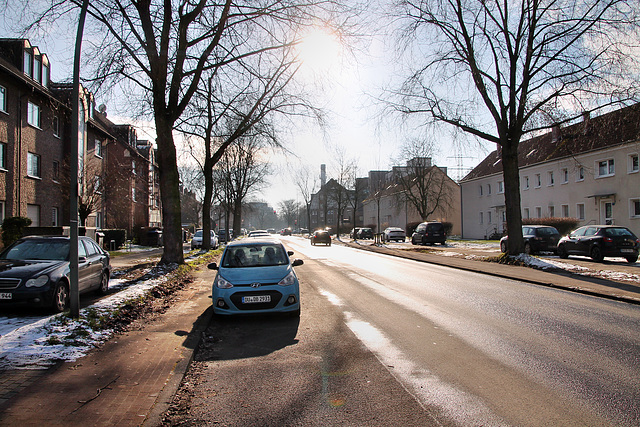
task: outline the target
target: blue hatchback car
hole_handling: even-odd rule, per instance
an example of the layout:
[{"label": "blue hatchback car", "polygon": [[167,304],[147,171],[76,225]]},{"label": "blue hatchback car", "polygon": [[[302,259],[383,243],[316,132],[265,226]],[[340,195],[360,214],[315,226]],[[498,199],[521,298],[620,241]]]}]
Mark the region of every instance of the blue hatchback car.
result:
[{"label": "blue hatchback car", "polygon": [[227,245],[223,253],[220,264],[212,263],[208,265],[209,269],[218,270],[212,286],[212,298],[214,313],[223,315],[271,313],[286,313],[296,316],[300,316],[300,298],[299,283],[293,267],[304,264],[299,258],[291,261],[289,257],[294,252],[287,252],[279,240],[272,238],[253,238],[235,241]]}]

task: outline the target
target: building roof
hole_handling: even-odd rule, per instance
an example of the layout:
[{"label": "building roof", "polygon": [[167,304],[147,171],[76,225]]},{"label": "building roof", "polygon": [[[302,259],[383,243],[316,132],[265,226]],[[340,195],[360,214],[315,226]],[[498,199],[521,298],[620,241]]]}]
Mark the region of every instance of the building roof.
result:
[{"label": "building roof", "polygon": [[[518,159],[520,168],[559,159],[604,149],[639,140],[640,136],[640,104],[633,105],[592,118],[585,115],[584,121],[562,128],[557,128],[550,132],[521,142],[518,148]],[[502,172],[502,163],[498,149],[490,154],[467,175],[460,182],[468,181]]]}]

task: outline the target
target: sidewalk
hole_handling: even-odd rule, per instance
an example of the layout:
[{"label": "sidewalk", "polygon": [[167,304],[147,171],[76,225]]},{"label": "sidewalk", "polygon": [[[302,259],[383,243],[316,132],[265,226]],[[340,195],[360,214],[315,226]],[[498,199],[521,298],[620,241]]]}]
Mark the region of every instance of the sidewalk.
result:
[{"label": "sidewalk", "polygon": [[0,425],[7,426],[30,425],[65,426],[74,425],[111,426],[157,425],[180,382],[199,340],[201,331],[208,325],[211,312],[210,288],[212,279],[210,270],[202,269],[196,273],[194,283],[180,291],[176,304],[171,306],[166,313],[150,321],[140,328],[115,337],[99,349],[73,363],[67,363],[47,371],[34,379],[34,372],[23,371],[24,380],[28,383],[19,393],[0,406]]},{"label": "sidewalk", "polygon": [[[9,375],[15,383],[16,393],[0,404],[0,426],[68,426],[159,425],[163,413],[167,408],[189,364],[202,332],[209,322],[211,314],[210,290],[212,273],[204,268],[195,273],[195,280],[189,287],[180,291],[175,303],[163,314],[136,329],[115,337],[99,349],[73,363],[67,363],[46,371],[12,371]],[[548,286],[580,292],[633,303],[640,304],[640,284],[623,284],[607,280],[587,278],[560,273],[551,273],[528,268],[478,261],[348,242],[341,242],[349,246],[381,253]]]}]

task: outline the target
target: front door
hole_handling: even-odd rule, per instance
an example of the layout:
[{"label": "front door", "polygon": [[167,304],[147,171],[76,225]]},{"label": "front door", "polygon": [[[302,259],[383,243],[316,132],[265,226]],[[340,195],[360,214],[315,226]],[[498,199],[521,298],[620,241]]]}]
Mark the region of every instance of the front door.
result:
[{"label": "front door", "polygon": [[613,211],[613,201],[608,201],[602,200],[600,207],[600,224],[610,225],[614,224]]}]

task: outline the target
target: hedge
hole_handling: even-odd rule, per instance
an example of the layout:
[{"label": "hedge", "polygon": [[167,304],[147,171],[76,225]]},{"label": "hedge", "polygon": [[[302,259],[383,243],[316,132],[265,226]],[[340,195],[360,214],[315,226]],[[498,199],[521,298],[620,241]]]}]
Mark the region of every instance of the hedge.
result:
[{"label": "hedge", "polygon": [[561,235],[566,235],[568,234],[577,227],[580,221],[576,218],[564,217],[551,217],[547,218],[528,218],[522,220],[523,225],[543,225],[552,226],[556,228]]}]

